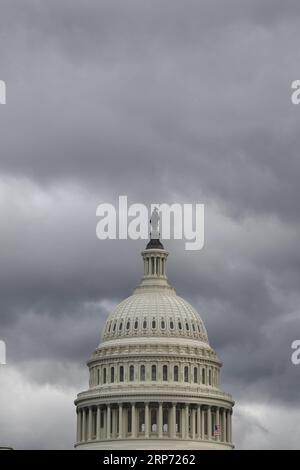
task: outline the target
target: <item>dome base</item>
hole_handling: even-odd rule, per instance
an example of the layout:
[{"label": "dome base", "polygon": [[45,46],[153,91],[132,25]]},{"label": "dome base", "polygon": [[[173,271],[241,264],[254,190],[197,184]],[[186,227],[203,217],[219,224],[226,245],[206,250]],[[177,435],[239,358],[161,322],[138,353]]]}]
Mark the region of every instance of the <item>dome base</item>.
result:
[{"label": "dome base", "polygon": [[212,441],[204,441],[177,439],[117,439],[119,440],[99,441],[89,442],[75,445],[76,450],[232,450],[234,446],[228,443]]}]

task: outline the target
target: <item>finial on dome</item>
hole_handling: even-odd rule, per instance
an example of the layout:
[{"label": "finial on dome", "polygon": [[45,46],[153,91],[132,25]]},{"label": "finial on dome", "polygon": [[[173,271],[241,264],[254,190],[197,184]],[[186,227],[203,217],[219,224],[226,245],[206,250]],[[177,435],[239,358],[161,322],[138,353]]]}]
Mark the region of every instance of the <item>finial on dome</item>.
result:
[{"label": "finial on dome", "polygon": [[160,249],[164,250],[164,248],[160,240],[159,241],[160,234],[159,230],[160,226],[160,215],[158,210],[156,206],[151,214],[150,223],[151,227],[150,234],[150,240],[147,245],[145,249]]}]

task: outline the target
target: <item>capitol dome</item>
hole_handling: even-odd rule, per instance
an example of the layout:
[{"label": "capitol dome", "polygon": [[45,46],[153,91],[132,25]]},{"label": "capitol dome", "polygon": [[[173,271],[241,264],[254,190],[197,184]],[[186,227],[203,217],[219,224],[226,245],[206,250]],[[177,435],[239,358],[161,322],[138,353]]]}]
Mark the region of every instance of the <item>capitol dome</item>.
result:
[{"label": "capitol dome", "polygon": [[185,300],[177,295],[175,290],[169,283],[166,273],[167,252],[159,240],[151,239],[142,255],[144,263],[144,274],[140,284],[129,297],[122,301],[108,317],[103,329],[101,341],[88,362],[90,374],[89,389],[79,393],[75,402],[77,410],[77,440],[75,447],[80,449],[233,449],[232,440],[231,420],[233,401],[231,396],[219,389],[221,361],[209,343],[206,328],[197,311]]},{"label": "capitol dome", "polygon": [[196,311],[187,301],[176,295],[173,290],[167,291],[157,289],[150,292],[138,292],[121,302],[107,320],[102,338],[103,341],[121,338],[151,337],[180,338],[196,339],[208,343],[207,333],[203,322]]}]

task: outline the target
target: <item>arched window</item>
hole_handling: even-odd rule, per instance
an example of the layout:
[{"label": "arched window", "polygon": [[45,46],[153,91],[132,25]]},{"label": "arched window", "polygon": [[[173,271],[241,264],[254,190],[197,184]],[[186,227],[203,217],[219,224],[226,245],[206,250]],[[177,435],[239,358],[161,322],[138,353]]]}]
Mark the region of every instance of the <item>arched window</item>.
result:
[{"label": "arched window", "polygon": [[174,381],[178,382],[179,376],[178,371],[178,367],[176,364],[174,367]]},{"label": "arched window", "polygon": [[116,328],[116,323],[115,321],[113,328],[113,332],[115,332]]},{"label": "arched window", "polygon": [[114,371],[114,367],[111,367],[111,378],[110,379],[111,383],[114,383],[114,377],[115,379]]},{"label": "arched window", "polygon": [[121,322],[119,326],[119,331],[121,331],[123,326],[123,322]]},{"label": "arched window", "polygon": [[97,374],[97,380],[99,386],[100,383],[100,369],[98,369]]},{"label": "arched window", "polygon": [[194,383],[197,383],[198,381],[198,372],[197,367],[194,367]]},{"label": "arched window", "polygon": [[151,379],[152,381],[156,381],[156,365],[152,365],[151,370]]},{"label": "arched window", "polygon": [[210,368],[209,371],[209,385],[212,385],[212,372]]},{"label": "arched window", "polygon": [[107,376],[106,368],[104,368],[103,371],[103,383],[106,384],[107,378],[106,374]]},{"label": "arched window", "polygon": [[131,365],[129,371],[129,379],[130,381],[134,381],[134,367],[135,366]]},{"label": "arched window", "polygon": [[134,329],[138,329],[138,320],[136,320],[134,325]]},{"label": "arched window", "polygon": [[179,320],[178,325],[179,330],[182,330],[182,324]]},{"label": "arched window", "polygon": [[141,381],[145,381],[145,365],[141,365],[140,370],[140,379]]},{"label": "arched window", "polygon": [[143,322],[143,329],[146,329],[147,327],[147,322],[145,319]]},{"label": "arched window", "polygon": [[152,320],[152,328],[155,329],[156,327],[156,321],[154,320]]},{"label": "arched window", "polygon": [[174,328],[174,323],[171,319],[170,324],[170,329],[173,330]]},{"label": "arched window", "polygon": [[119,378],[120,382],[124,382],[124,367],[122,366],[120,366],[119,373]]},{"label": "arched window", "polygon": [[161,322],[161,329],[165,329],[165,322],[163,319]]},{"label": "arched window", "polygon": [[202,372],[202,383],[205,384],[206,383],[205,376],[205,370],[203,367]]},{"label": "arched window", "polygon": [[167,381],[168,379],[168,369],[167,365],[164,365],[163,368],[163,381]]},{"label": "arched window", "polygon": [[195,333],[195,325],[196,324],[192,323],[192,328]]},{"label": "arched window", "polygon": [[130,321],[127,321],[126,328],[128,331],[130,328]]},{"label": "arched window", "polygon": [[189,381],[189,371],[188,366],[185,366],[184,369],[184,381],[187,382]]},{"label": "arched window", "polygon": [[189,331],[189,325],[186,321],[186,330]]}]

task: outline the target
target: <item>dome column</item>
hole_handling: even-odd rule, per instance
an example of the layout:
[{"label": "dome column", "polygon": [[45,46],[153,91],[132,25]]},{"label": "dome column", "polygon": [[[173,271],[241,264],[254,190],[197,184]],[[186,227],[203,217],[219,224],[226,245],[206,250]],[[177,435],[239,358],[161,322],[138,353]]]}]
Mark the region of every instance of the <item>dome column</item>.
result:
[{"label": "dome column", "polygon": [[100,440],[100,429],[101,431],[100,424],[101,426],[100,420],[101,410],[100,406],[97,406],[96,424],[96,440]]},{"label": "dome column", "polygon": [[119,436],[118,434],[119,439],[123,439],[123,405],[121,402],[119,405],[118,415],[119,423]]},{"label": "dome column", "polygon": [[86,412],[85,408],[83,408],[82,413],[82,419],[83,417],[82,422],[83,420],[82,429],[82,440],[85,441],[86,441]]},{"label": "dome column", "polygon": [[205,411],[203,407],[201,407],[201,438],[204,442],[205,438]]},{"label": "dome column", "polygon": [[211,408],[212,407],[208,406],[207,413],[207,424],[208,436],[208,440],[211,440],[212,438],[212,421]]},{"label": "dome column", "polygon": [[159,402],[158,413],[158,438],[162,438],[163,434],[163,417],[162,402]]},{"label": "dome column", "polygon": [[132,438],[136,438],[136,407],[134,402],[131,407],[131,432]]},{"label": "dome column", "polygon": [[216,409],[216,422],[215,426],[216,432],[217,430],[215,437],[216,435],[216,441],[220,441],[220,411],[218,406]]},{"label": "dome column", "polygon": [[107,439],[110,439],[111,435],[111,409],[110,404],[107,405],[106,416],[106,435]]},{"label": "dome column", "polygon": [[192,406],[191,413],[191,427],[192,439],[195,440],[196,436],[196,409],[193,407]]},{"label": "dome column", "polygon": [[172,417],[171,422],[171,430],[170,428],[171,434],[171,438],[174,439],[176,438],[176,403],[172,403],[172,409],[171,413]]},{"label": "dome column", "polygon": [[200,440],[201,440],[202,435],[201,424],[201,406],[199,405],[197,405],[197,439]]},{"label": "dome column", "polygon": [[231,411],[227,410],[227,442],[231,442],[230,429],[230,412]]},{"label": "dome column", "polygon": [[79,409],[77,409],[77,442],[80,442],[81,440],[81,410]]},{"label": "dome column", "polygon": [[149,403],[145,403],[145,438],[149,438],[149,407]]},{"label": "dome column", "polygon": [[233,411],[229,410],[228,417],[229,427],[229,431],[228,442],[231,443],[232,441],[232,412]]},{"label": "dome column", "polygon": [[92,411],[92,407],[89,407],[88,422],[88,440],[92,440],[92,420],[93,416]]},{"label": "dome column", "polygon": [[187,404],[185,404],[185,418],[184,423],[185,427],[185,431],[184,433],[185,439],[188,439],[189,437],[189,405]]}]

